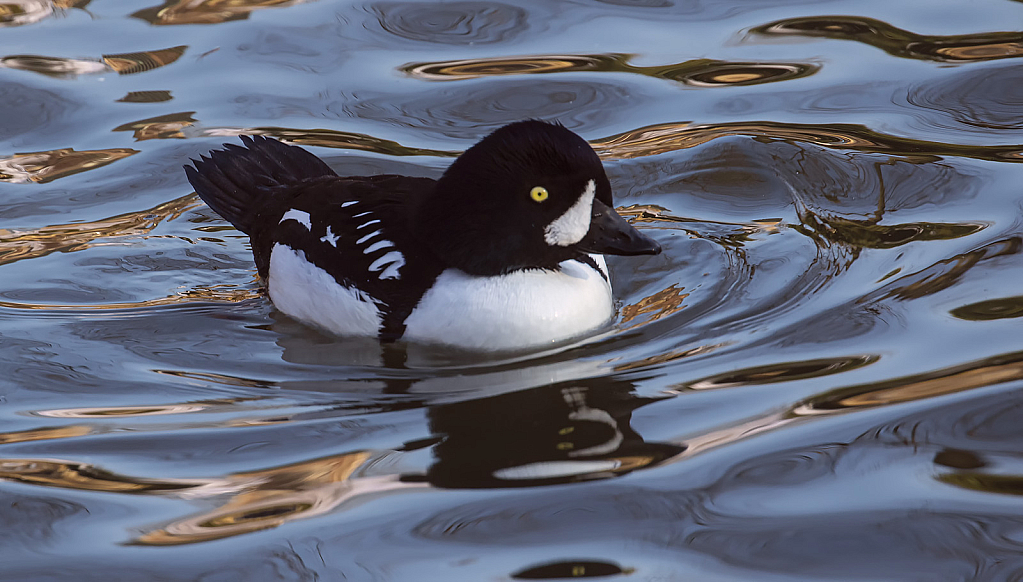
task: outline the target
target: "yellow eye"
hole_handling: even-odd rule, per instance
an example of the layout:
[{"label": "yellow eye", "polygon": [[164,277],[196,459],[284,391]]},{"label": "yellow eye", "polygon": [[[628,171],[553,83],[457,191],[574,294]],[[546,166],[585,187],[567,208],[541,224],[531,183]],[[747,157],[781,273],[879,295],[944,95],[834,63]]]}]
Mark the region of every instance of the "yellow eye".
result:
[{"label": "yellow eye", "polygon": [[538,202],[542,202],[546,200],[549,196],[547,189],[543,187],[538,186],[531,189],[530,196],[534,201]]}]

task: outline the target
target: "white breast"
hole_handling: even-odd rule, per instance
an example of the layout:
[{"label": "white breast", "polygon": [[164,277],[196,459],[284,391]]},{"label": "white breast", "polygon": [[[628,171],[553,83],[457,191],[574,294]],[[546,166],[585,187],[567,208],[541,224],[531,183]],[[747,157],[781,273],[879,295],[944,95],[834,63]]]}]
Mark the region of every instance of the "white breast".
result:
[{"label": "white breast", "polygon": [[[611,286],[591,267],[575,261],[565,261],[560,272],[529,270],[493,277],[472,277],[452,268],[443,272],[406,321],[405,340],[445,344],[466,348],[486,350],[502,350],[541,346],[574,337],[605,324],[613,315]],[[603,256],[593,255],[596,262],[606,272]]]},{"label": "white breast", "polygon": [[338,284],[332,276],[306,259],[305,253],[278,243],[272,248],[267,286],[272,302],[282,312],[301,321],[337,334],[351,336],[377,336],[382,319],[380,310],[368,295],[357,289],[344,287]]}]

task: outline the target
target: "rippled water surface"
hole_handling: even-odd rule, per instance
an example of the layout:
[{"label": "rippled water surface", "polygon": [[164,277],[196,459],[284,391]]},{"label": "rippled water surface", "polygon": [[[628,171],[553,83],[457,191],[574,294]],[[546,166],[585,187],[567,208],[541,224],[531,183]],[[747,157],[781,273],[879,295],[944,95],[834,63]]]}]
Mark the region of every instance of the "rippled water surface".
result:
[{"label": "rippled water surface", "polygon": [[[606,0],[545,2],[238,1],[0,0],[0,580],[493,580],[601,577],[640,580],[1020,580],[1023,576],[1023,207],[1023,4],[1011,1]],[[559,121],[587,138],[604,159],[621,211],[666,248],[661,256],[610,260],[620,314],[613,330],[545,353],[500,358],[326,337],[276,312],[260,290],[246,239],[196,199],[181,164],[240,134],[263,134],[306,146],[342,173],[438,176],[454,156],[493,128],[528,116]]]}]

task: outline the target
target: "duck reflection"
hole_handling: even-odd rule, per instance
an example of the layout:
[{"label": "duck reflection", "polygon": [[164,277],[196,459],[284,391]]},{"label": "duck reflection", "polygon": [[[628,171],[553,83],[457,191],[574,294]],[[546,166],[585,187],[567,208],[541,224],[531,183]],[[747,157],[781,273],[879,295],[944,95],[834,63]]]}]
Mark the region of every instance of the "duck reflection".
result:
[{"label": "duck reflection", "polygon": [[[434,436],[384,450],[356,450],[262,469],[204,478],[160,478],[119,474],[88,463],[58,459],[30,458],[0,458],[0,479],[37,486],[136,495],[154,495],[215,504],[210,509],[146,529],[131,542],[146,545],[176,545],[222,539],[336,511],[370,498],[438,487],[452,489],[531,487],[613,477],[659,464],[687,450],[685,443],[648,442],[630,426],[634,410],[670,396],[637,397],[630,382],[604,378],[569,382],[486,396],[446,396],[450,401],[426,407],[426,433]],[[153,406],[69,409],[36,413],[51,418],[95,419],[94,423],[123,421],[138,416],[208,414],[242,404],[222,400]],[[108,432],[107,428],[80,424],[0,434],[0,444],[74,438]],[[328,422],[349,412],[343,407],[334,415],[328,411],[222,421],[215,424],[224,429],[250,429],[299,422]],[[412,463],[402,456],[423,457],[418,451],[429,446],[433,458],[421,469],[395,469]],[[382,411],[408,408],[409,403],[396,398],[378,408]],[[411,383],[399,381],[388,390],[411,395]],[[167,430],[164,424],[152,430]]]},{"label": "duck reflection", "polygon": [[424,477],[431,485],[447,488],[525,487],[612,477],[653,466],[685,450],[685,444],[646,442],[630,425],[632,411],[667,397],[640,397],[632,393],[632,384],[601,378],[581,384],[569,383],[515,392],[489,398],[434,407],[429,410],[430,430],[444,437],[433,449],[435,460]]}]

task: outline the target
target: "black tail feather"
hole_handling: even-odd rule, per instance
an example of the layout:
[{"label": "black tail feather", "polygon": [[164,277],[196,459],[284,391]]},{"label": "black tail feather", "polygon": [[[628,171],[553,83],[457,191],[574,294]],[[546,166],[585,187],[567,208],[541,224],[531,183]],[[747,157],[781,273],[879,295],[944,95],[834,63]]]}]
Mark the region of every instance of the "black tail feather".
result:
[{"label": "black tail feather", "polygon": [[302,148],[261,136],[241,136],[242,146],[224,143],[224,150],[212,150],[208,156],[200,156],[200,160],[191,160],[194,166],[184,166],[187,178],[197,193],[212,209],[242,232],[251,235],[258,213],[267,200],[283,187],[297,185],[309,179],[336,176],[335,172],[320,159]]}]

